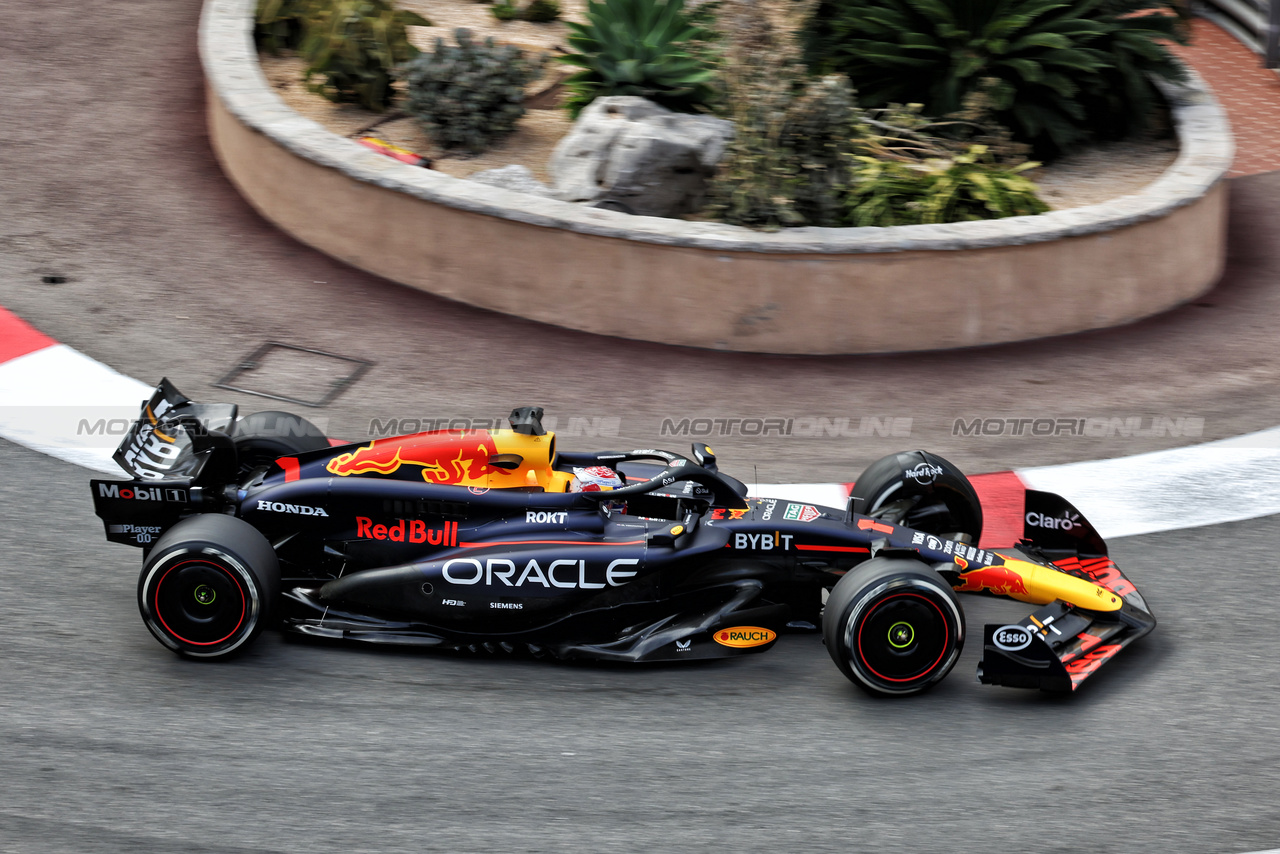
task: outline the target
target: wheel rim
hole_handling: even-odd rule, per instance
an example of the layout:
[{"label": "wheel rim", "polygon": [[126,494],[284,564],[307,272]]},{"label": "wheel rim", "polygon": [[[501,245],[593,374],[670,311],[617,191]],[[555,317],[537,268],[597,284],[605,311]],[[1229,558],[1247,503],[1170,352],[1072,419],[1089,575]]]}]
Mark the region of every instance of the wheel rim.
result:
[{"label": "wheel rim", "polygon": [[205,649],[226,644],[234,638],[246,624],[250,604],[243,580],[229,568],[206,558],[189,558],[175,563],[164,569],[155,584],[150,597],[151,610],[159,624],[169,636],[186,646]]},{"label": "wheel rim", "polygon": [[954,633],[943,609],[931,598],[915,591],[893,592],[872,603],[856,620],[852,647],[856,664],[872,678],[896,686],[902,686],[928,679],[944,662],[953,646]]}]

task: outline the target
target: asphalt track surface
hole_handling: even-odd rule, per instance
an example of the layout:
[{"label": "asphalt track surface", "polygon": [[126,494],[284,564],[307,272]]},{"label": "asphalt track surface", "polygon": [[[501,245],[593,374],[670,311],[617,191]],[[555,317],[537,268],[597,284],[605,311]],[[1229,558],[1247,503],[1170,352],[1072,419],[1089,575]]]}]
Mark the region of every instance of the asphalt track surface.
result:
[{"label": "asphalt track surface", "polygon": [[[134,604],[139,553],[104,542],[82,469],[0,442],[0,595],[0,851],[823,850],[912,851],[1083,850],[1242,852],[1280,845],[1274,645],[1277,634],[1276,518],[1116,541],[1113,554],[1149,599],[1161,625],[1068,699],[975,684],[976,643],[937,691],[906,702],[874,702],[842,679],[815,636],[786,636],[771,653],[705,666],[635,669],[570,666],[292,644],[268,635],[239,663],[187,664],[163,650],[143,629]],[[1,0],[7,26],[0,28],[0,159],[0,301],[64,343],[141,380],[167,374],[195,399],[238,401],[249,411],[274,404],[212,388],[216,378],[265,340],[278,340],[377,361],[372,372],[324,411],[331,433],[358,439],[371,417],[503,416],[513,405],[540,403],[559,416],[621,416],[615,447],[680,446],[657,435],[663,417],[911,417],[912,437],[712,438],[726,470],[754,481],[842,481],[903,444],[933,448],[972,472],[1101,458],[1244,433],[1280,424],[1280,290],[1280,172],[1232,181],[1232,255],[1224,283],[1196,304],[1120,330],[958,353],[870,358],[779,358],[665,348],[568,332],[451,304],[352,270],[290,240],[256,216],[220,173],[208,147],[195,49],[196,0],[37,4]],[[1200,437],[952,437],[953,419],[979,417],[1205,417]],[[966,597],[971,628],[1024,613],[1022,606]],[[41,275],[69,276],[66,285],[42,285]]]},{"label": "asphalt track surface", "polygon": [[[0,530],[0,598],[5,604],[0,677],[0,849],[26,852],[241,851],[1012,851],[1241,852],[1273,847],[1280,831],[1279,711],[1274,701],[1274,640],[1280,633],[1280,581],[1272,560],[1279,519],[1116,541],[1113,555],[1146,596],[1161,623],[1154,633],[1126,650],[1071,698],[979,685],[973,678],[980,645],[971,641],[952,675],[927,695],[903,701],[872,700],[839,674],[816,635],[787,635],[768,653],[709,664],[642,668],[583,666],[286,642],[268,633],[239,661],[217,664],[185,662],[155,643],[138,618],[135,595],[140,551],[103,542],[82,469],[0,442],[0,469],[23,476],[0,481],[7,522]],[[969,630],[1026,612],[1018,603],[965,596]]]}]

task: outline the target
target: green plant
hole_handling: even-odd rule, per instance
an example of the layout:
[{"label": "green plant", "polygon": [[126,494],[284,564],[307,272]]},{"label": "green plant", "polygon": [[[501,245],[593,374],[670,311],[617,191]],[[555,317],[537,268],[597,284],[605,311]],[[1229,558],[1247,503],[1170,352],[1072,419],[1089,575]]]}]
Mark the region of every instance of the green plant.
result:
[{"label": "green plant", "polygon": [[1036,185],[1021,173],[1040,164],[1027,162],[1014,167],[1001,166],[993,162],[985,146],[976,145],[948,162],[907,163],[864,155],[856,156],[845,201],[844,224],[852,226],[885,226],[966,221],[1038,214],[1048,210],[1048,206],[1038,197]]},{"label": "green plant", "polygon": [[493,17],[500,21],[517,20],[524,20],[537,23],[543,23],[557,20],[562,12],[558,0],[534,0],[522,9],[509,0],[502,0],[492,5],[490,10]]},{"label": "green plant", "polygon": [[999,121],[1046,155],[1069,149],[1094,134],[1116,137],[1146,122],[1155,99],[1149,74],[1178,81],[1186,72],[1165,44],[1169,41],[1185,42],[1185,32],[1169,0],[837,0],[820,0],[801,32],[806,61],[815,72],[846,72],[865,106],[921,102],[927,115],[944,115],[957,111],[972,92],[986,91]]},{"label": "green plant", "polygon": [[1100,134],[1109,138],[1119,138],[1133,130],[1145,128],[1159,100],[1151,79],[1152,75],[1176,82],[1184,81],[1187,76],[1186,66],[1166,47],[1170,42],[1189,43],[1189,31],[1186,24],[1187,6],[1179,0],[1103,0],[1102,5],[1108,28],[1097,47],[1110,57],[1112,63],[1103,71],[1104,83],[1091,90],[1086,102],[1086,111],[1096,123]]},{"label": "green plant", "polygon": [[772,230],[786,226],[810,225],[839,226],[842,213],[842,197],[855,147],[863,134],[852,90],[840,74],[818,79],[808,78],[801,66],[784,55],[751,49],[733,54],[724,75],[727,94],[724,115],[735,123],[735,136],[729,143],[710,188],[710,212],[726,222]]},{"label": "green plant", "polygon": [[321,0],[306,20],[300,52],[309,65],[304,76],[310,90],[336,102],[356,102],[371,110],[380,111],[388,106],[392,97],[391,76],[395,67],[417,55],[418,51],[407,39],[406,25],[429,26],[430,22],[416,13],[395,8],[390,0]]},{"label": "green plant", "polygon": [[305,21],[316,6],[318,0],[258,0],[255,17],[255,41],[260,48],[274,55],[278,54],[283,49],[293,49],[298,47],[302,40]]},{"label": "green plant", "polygon": [[985,93],[976,91],[967,98],[963,110],[937,119],[922,116],[922,104],[895,105],[865,110],[860,118],[869,133],[859,143],[860,153],[883,159],[922,162],[927,160],[948,159],[966,152],[972,145],[984,145],[987,157],[998,164],[1015,165],[1027,161],[1031,146],[1013,140],[1011,132],[995,120]]},{"label": "green plant", "polygon": [[727,95],[720,113],[735,122],[735,132],[711,184],[708,214],[729,223],[772,230],[788,226],[887,225],[979,219],[1039,213],[1047,209],[1023,173],[1038,164],[1025,162],[1026,146],[1011,142],[1008,131],[993,120],[986,99],[979,94],[968,97],[961,112],[937,120],[923,116],[920,104],[892,105],[872,110],[860,109],[845,75],[809,76],[790,45],[775,38],[764,21],[753,23],[749,9],[737,22],[723,77]]},{"label": "green plant", "polygon": [[683,0],[589,0],[585,24],[569,22],[569,45],[578,52],[556,57],[560,61],[583,69],[564,81],[570,95],[564,104],[574,117],[597,96],[638,95],[675,111],[694,112],[714,101],[713,72],[697,51],[696,42],[707,35],[702,29],[690,23],[683,10]]},{"label": "green plant", "polygon": [[473,42],[469,29],[455,29],[456,46],[446,44],[443,39],[437,39],[434,51],[422,53],[402,69],[401,77],[408,85],[407,112],[416,118],[430,136],[444,148],[463,147],[473,153],[481,152],[496,140],[510,133],[524,112],[524,87],[538,77],[544,58],[528,59],[520,49],[510,45],[496,46],[491,37],[482,44]]},{"label": "green plant", "polygon": [[556,0],[532,0],[522,11],[521,16],[528,21],[538,23],[550,22],[559,19],[561,12],[560,3]]}]

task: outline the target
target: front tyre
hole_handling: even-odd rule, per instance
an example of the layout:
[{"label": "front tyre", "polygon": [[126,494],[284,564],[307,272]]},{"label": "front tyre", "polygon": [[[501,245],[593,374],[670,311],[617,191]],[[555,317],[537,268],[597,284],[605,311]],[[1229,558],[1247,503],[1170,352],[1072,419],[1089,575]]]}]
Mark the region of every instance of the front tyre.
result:
[{"label": "front tyre", "polygon": [[822,617],[825,646],[835,663],[850,680],[868,692],[882,696],[904,696],[920,693],[945,677],[958,659],[963,646],[965,627],[963,612],[954,591],[936,571],[912,559],[873,558],[847,573],[833,588]]},{"label": "front tyre", "polygon": [[138,596],[141,615],[148,629],[164,645],[181,656],[208,660],[223,658],[242,652],[270,622],[281,589],[278,560],[268,541],[252,526],[240,519],[215,513],[186,518],[163,535],[149,554],[139,578]]},{"label": "front tyre", "polygon": [[982,535],[983,517],[980,501],[971,483],[955,465],[936,455],[925,451],[910,451],[887,456],[873,463],[858,477],[851,492],[848,508],[851,514],[862,514],[931,534],[976,544]]}]

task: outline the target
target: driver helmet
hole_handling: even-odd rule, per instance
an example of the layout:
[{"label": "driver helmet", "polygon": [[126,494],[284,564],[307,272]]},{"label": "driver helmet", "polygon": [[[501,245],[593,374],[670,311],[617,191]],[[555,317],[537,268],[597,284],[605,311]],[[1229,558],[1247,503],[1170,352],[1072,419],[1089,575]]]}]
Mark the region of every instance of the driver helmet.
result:
[{"label": "driver helmet", "polygon": [[[573,467],[573,476],[569,485],[569,492],[587,492],[610,491],[623,487],[625,483],[615,470],[606,466]],[[626,512],[626,504],[622,501],[600,501],[600,508],[607,515]]]},{"label": "driver helmet", "polygon": [[615,470],[606,466],[592,466],[588,467],[573,467],[573,475],[569,487],[569,492],[583,492],[608,491],[620,488],[624,486],[623,480]]}]

